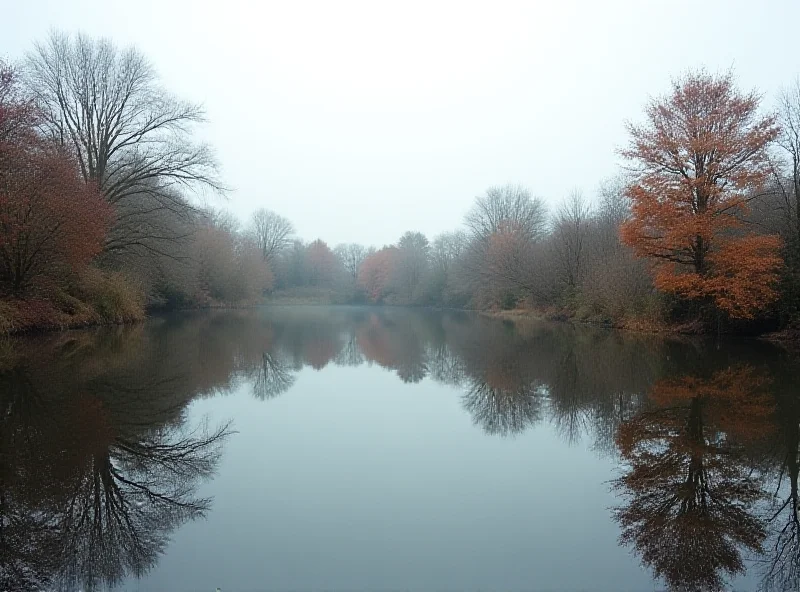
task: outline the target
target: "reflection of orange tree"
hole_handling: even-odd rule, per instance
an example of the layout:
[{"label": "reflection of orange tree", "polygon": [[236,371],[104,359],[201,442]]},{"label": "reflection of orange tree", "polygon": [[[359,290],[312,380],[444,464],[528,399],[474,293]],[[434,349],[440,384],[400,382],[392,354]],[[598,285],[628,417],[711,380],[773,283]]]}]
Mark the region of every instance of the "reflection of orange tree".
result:
[{"label": "reflection of orange tree", "polygon": [[396,370],[399,377],[405,382],[419,382],[428,374],[426,351],[423,340],[424,336],[418,333],[413,327],[385,319],[378,315],[371,315],[368,322],[357,330],[356,339],[367,361],[376,363],[384,368]]},{"label": "reflection of orange tree", "polygon": [[659,381],[650,392],[653,409],[640,413],[620,426],[616,440],[622,456],[629,466],[628,472],[614,483],[616,489],[628,502],[615,510],[615,516],[622,528],[621,542],[633,545],[646,564],[674,590],[717,590],[722,588],[725,574],[732,576],[743,572],[742,550],[759,551],[766,533],[763,522],[752,514],[753,506],[764,497],[761,480],[745,456],[745,445],[768,435],[771,430],[772,400],[763,390],[765,382],[751,367],[739,367],[718,372],[709,379],[691,377]]},{"label": "reflection of orange tree", "polygon": [[357,335],[357,341],[367,361],[376,363],[385,368],[394,368],[396,365],[396,354],[392,348],[393,340],[393,335],[389,333],[377,317],[373,315],[365,326],[359,328]]},{"label": "reflection of orange tree", "polygon": [[336,357],[342,348],[343,345],[341,341],[335,339],[338,335],[329,336],[321,335],[314,339],[309,339],[306,343],[304,348],[305,360],[310,366],[316,370],[320,370]]}]

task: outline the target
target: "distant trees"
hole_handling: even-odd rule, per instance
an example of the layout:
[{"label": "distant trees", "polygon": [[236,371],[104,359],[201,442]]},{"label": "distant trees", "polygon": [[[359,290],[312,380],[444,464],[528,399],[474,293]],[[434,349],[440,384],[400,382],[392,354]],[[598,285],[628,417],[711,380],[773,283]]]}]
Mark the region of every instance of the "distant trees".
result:
[{"label": "distant trees", "polygon": [[632,143],[622,153],[634,164],[635,172],[627,191],[632,203],[632,217],[622,225],[622,239],[640,256],[651,258],[655,263],[655,284],[658,289],[693,300],[708,301],[731,316],[749,318],[777,298],[775,287],[781,262],[779,254],[780,242],[777,236],[756,234],[743,227],[742,219],[754,194],[765,182],[769,173],[767,147],[779,134],[774,117],[758,115],[759,97],[753,92],[745,94],[736,89],[732,75],[714,76],[699,71],[674,81],[671,95],[653,100],[646,110],[646,122],[641,125],[628,125]]},{"label": "distant trees", "polygon": [[540,237],[546,229],[547,219],[546,207],[541,199],[532,197],[530,191],[522,186],[509,184],[510,185],[490,187],[483,196],[477,198],[473,207],[466,216],[465,223],[474,238],[483,240],[487,240],[493,234],[511,226],[517,229],[526,240],[534,240]]},{"label": "distant trees", "polygon": [[471,234],[464,265],[465,277],[475,295],[476,304],[483,306],[501,303],[512,306],[518,300],[532,295],[536,290],[534,283],[536,259],[534,255],[534,245],[545,236],[547,223],[546,209],[541,199],[532,197],[530,191],[518,184],[489,188],[483,196],[477,198],[474,205],[465,218],[465,224]]},{"label": "distant trees", "polygon": [[574,291],[581,285],[585,271],[588,246],[588,239],[590,220],[590,207],[580,191],[574,190],[564,202],[558,208],[554,222],[554,230],[559,269],[561,280],[570,289]]},{"label": "distant trees", "polygon": [[775,181],[780,192],[781,200],[780,207],[785,220],[789,244],[792,249],[795,262],[800,266],[800,78],[796,78],[792,85],[784,90],[779,98],[778,111],[778,122],[780,126],[780,131],[776,143],[784,162],[782,167],[773,170]]},{"label": "distant trees", "polygon": [[367,256],[360,268],[359,277],[359,284],[371,302],[379,303],[390,293],[392,275],[399,257],[398,248],[391,246],[381,249]]},{"label": "distant trees", "polygon": [[334,249],[334,253],[346,271],[348,275],[355,284],[359,274],[360,268],[365,259],[368,255],[368,249],[361,245],[356,243],[348,243],[337,245]]},{"label": "distant trees", "polygon": [[271,262],[291,244],[291,236],[294,232],[294,226],[289,220],[269,210],[263,208],[254,212],[251,218],[250,231],[260,250],[265,261]]},{"label": "distant trees", "polygon": [[469,297],[464,287],[462,279],[462,262],[468,243],[467,233],[462,231],[440,233],[433,241],[430,252],[430,262],[429,289],[433,301],[448,306],[462,306]]},{"label": "distant trees", "polygon": [[237,222],[229,216],[215,212],[209,212],[204,223],[197,232],[195,249],[198,262],[199,292],[196,298],[202,302],[216,301],[227,302],[252,302],[258,300],[273,285],[273,275],[262,255],[259,247],[251,237],[245,233],[239,232]]},{"label": "distant trees", "polygon": [[306,255],[306,279],[308,284],[314,286],[330,286],[335,276],[337,269],[338,261],[335,255],[324,241],[317,239],[308,245]]},{"label": "distant trees", "polygon": [[41,121],[38,111],[18,93],[16,74],[0,62],[0,291],[21,296],[36,285],[42,289],[44,281],[57,285],[84,268],[101,250],[107,231],[113,220],[113,212],[93,183],[86,184],[78,175],[76,164],[69,151],[48,142],[37,132]]},{"label": "distant trees", "polygon": [[414,300],[421,282],[428,269],[430,246],[428,240],[422,233],[409,231],[403,234],[398,242],[398,247],[396,266],[394,273],[398,289],[410,303]]},{"label": "distant trees", "polygon": [[598,189],[596,206],[591,210],[585,254],[585,266],[580,287],[578,300],[582,308],[607,319],[621,319],[626,317],[658,314],[658,300],[653,288],[646,261],[636,258],[632,249],[621,242],[619,234],[620,225],[630,216],[630,200],[624,195],[626,183],[623,178],[612,178],[602,182]]}]

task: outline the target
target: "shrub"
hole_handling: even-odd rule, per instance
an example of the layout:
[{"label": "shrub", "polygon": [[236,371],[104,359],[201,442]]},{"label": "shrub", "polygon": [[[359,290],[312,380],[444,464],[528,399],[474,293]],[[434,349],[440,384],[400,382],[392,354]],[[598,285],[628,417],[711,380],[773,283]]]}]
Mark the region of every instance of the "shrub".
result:
[{"label": "shrub", "polygon": [[143,289],[120,272],[104,271],[94,268],[89,268],[83,275],[81,284],[82,300],[91,306],[97,317],[96,321],[104,323],[121,323],[142,320],[145,316],[145,295]]}]

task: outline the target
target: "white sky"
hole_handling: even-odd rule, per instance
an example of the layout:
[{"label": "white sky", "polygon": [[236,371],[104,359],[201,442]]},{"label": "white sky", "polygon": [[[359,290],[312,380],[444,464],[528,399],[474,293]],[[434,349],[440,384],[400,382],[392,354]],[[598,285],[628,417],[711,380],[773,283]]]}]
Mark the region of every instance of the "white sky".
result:
[{"label": "white sky", "polygon": [[714,71],[734,68],[743,87],[759,87],[769,104],[779,89],[800,73],[800,54],[796,47],[800,0],[671,0],[535,1],[525,2],[342,2],[269,2],[141,0],[0,0],[4,22],[0,55],[16,60],[52,27],[110,37],[121,45],[134,44],[152,60],[168,89],[185,99],[203,103],[209,119],[201,135],[216,147],[224,181],[234,189],[227,203],[215,202],[243,218],[258,207],[268,207],[292,219],[301,238],[382,245],[395,241],[405,230],[419,230],[430,236],[457,227],[475,196],[491,185],[519,181],[554,205],[576,186],[591,196],[600,180],[615,173],[620,160],[614,151],[625,143],[624,120],[639,118],[648,96],[666,91],[670,77],[690,67],[705,66]]}]

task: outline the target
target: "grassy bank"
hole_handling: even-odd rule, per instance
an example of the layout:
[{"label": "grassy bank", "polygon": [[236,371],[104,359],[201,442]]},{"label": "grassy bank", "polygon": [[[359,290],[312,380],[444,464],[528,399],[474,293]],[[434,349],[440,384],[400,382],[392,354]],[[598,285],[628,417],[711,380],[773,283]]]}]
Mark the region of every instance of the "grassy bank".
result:
[{"label": "grassy bank", "polygon": [[10,334],[41,330],[59,330],[105,324],[119,324],[143,320],[145,316],[145,298],[142,290],[122,274],[89,268],[72,286],[43,290],[23,298],[7,298],[0,301],[0,334]]},{"label": "grassy bank", "polygon": [[508,310],[492,310],[480,312],[485,316],[513,321],[518,320],[541,320],[563,322],[596,326],[640,333],[649,333],[670,335],[701,335],[708,332],[702,323],[698,321],[671,324],[663,320],[661,316],[656,313],[637,316],[630,315],[613,318],[607,316],[583,314],[567,309],[545,308],[517,308]]},{"label": "grassy bank", "polygon": [[320,305],[349,304],[353,303],[353,299],[348,297],[348,295],[330,288],[306,287],[297,287],[284,290],[276,290],[269,295],[266,300],[266,304],[287,305]]}]

